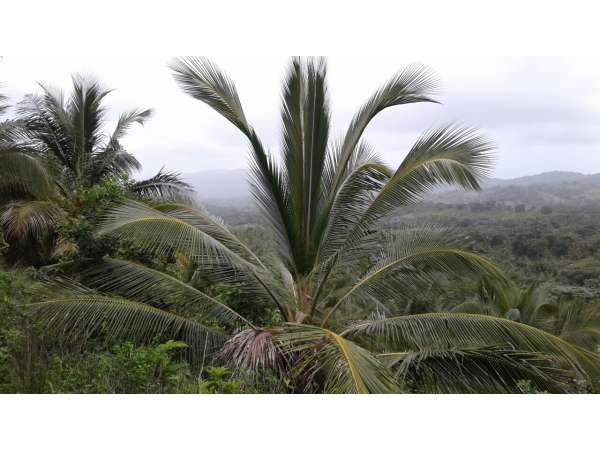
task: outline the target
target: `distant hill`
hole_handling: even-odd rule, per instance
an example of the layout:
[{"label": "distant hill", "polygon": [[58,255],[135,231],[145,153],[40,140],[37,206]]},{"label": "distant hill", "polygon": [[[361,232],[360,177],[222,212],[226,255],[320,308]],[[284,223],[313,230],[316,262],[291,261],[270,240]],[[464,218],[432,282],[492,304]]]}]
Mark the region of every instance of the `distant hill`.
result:
[{"label": "distant hill", "polygon": [[483,203],[490,202],[497,202],[512,205],[523,204],[529,206],[568,204],[577,205],[600,204],[600,174],[586,175],[574,172],[562,172],[556,171],[512,179],[490,179],[484,185],[482,191],[478,193],[455,190],[436,193],[429,196],[427,200],[431,202],[450,203],[458,203],[456,204],[479,202]]},{"label": "distant hill", "polygon": [[[579,205],[586,204],[600,204],[600,174],[589,175],[573,172],[556,171],[510,179],[499,179],[493,178],[486,181],[481,192],[477,193],[443,189],[428,196],[427,201],[432,202],[449,203],[496,202],[513,205],[522,204],[529,206],[534,206],[570,203]],[[215,201],[235,205],[236,199],[244,205],[251,203],[251,199],[246,170],[218,170],[198,172],[184,175],[185,180],[194,186],[199,199],[212,203]]]},{"label": "distant hill", "polygon": [[562,183],[580,183],[593,186],[600,186],[600,174],[586,175],[577,172],[557,171],[552,171],[539,174],[511,179],[501,179],[491,178],[486,184],[487,187],[507,186],[526,186]]}]

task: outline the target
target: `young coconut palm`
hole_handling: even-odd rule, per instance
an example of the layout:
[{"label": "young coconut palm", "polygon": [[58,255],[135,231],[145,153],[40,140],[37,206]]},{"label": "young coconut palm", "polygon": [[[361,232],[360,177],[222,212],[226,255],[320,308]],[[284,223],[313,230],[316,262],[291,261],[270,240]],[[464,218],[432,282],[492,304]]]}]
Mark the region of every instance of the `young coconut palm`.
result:
[{"label": "young coconut palm", "polygon": [[549,332],[569,342],[594,351],[600,341],[600,311],[597,305],[587,303],[582,300],[553,299],[543,288],[533,285],[525,289],[520,288],[512,284],[508,285],[504,284],[500,285],[495,281],[484,276],[481,281],[478,295],[475,301],[464,302],[451,309],[452,312],[483,314],[500,317],[530,325]]},{"label": "young coconut palm", "polygon": [[565,392],[565,376],[577,376],[593,382],[598,374],[600,358],[543,331],[508,320],[481,315],[443,313],[390,317],[386,313],[405,303],[431,281],[432,274],[442,272],[458,277],[466,271],[503,279],[495,264],[469,250],[469,243],[449,230],[427,226],[388,232],[384,220],[405,205],[414,204],[435,187],[448,184],[476,191],[492,164],[492,144],[473,129],[451,125],[427,131],[417,141],[395,171],[382,162],[362,135],[376,115],[393,106],[435,101],[435,78],[425,66],[412,65],[390,79],[359,109],[341,140],[332,139],[325,59],[293,59],[285,77],[282,95],[282,151],[279,159],[268,152],[246,116],[232,80],[207,59],[187,58],[173,62],[174,77],[185,92],[210,106],[240,130],[250,143],[252,191],[276,244],[277,252],[261,258],[220,221],[202,210],[174,204],[152,207],[132,202],[117,206],[106,218],[99,233],[115,235],[153,252],[186,255],[198,276],[241,286],[258,301],[271,302],[284,320],[280,326],[264,327],[249,321],[228,306],[176,278],[132,261],[106,260],[84,276],[85,289],[57,289],[37,309],[52,330],[80,338],[101,328],[112,335],[143,339],[160,337],[186,340],[192,356],[202,360],[226,338],[209,328],[217,320],[237,328],[217,355],[229,364],[260,370],[267,369],[284,372],[295,381],[297,391],[359,393],[401,392],[407,385],[418,390],[441,392],[516,392],[518,380],[529,379],[545,391]]},{"label": "young coconut palm", "polygon": [[65,215],[59,205],[62,199],[71,195],[76,189],[89,187],[98,184],[105,177],[122,179],[125,187],[134,198],[167,201],[184,198],[190,187],[179,178],[177,174],[161,171],[150,179],[137,182],[127,181],[132,172],[142,167],[132,154],[126,151],[121,142],[130,128],[135,124],[143,125],[151,116],[151,110],[135,110],[121,114],[113,131],[108,133],[105,107],[103,101],[110,91],[103,88],[96,80],[74,75],[72,95],[66,100],[65,94],[42,85],[43,95],[28,95],[18,107],[18,120],[3,123],[0,136],[0,224],[8,241],[16,244],[26,239],[38,244],[26,247],[47,247],[59,218]]}]

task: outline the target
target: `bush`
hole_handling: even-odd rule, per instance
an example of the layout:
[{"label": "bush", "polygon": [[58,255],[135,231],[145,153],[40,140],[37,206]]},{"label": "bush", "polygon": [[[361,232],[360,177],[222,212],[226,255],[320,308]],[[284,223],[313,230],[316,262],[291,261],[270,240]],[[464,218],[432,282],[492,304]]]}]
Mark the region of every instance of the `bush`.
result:
[{"label": "bush", "polygon": [[172,354],[187,345],[181,342],[168,341],[167,343],[151,346],[136,347],[131,343],[122,344],[113,348],[111,352],[99,353],[87,353],[78,357],[68,356],[64,357],[54,356],[50,361],[46,386],[49,393],[126,393],[130,394],[141,393],[177,393],[198,392],[198,386],[187,363],[174,360]]}]

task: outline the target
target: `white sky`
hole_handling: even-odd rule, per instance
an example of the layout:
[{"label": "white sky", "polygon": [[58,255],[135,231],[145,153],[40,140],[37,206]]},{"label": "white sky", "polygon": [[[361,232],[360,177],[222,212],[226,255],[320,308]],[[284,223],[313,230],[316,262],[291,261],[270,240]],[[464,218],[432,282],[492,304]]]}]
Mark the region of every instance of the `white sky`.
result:
[{"label": "white sky", "polygon": [[[397,71],[410,62],[424,62],[437,72],[442,82],[441,105],[412,105],[394,108],[385,112],[367,129],[366,137],[389,163],[398,164],[417,136],[428,127],[456,121],[477,127],[495,141],[499,150],[495,177],[508,178],[554,170],[565,170],[592,173],[600,172],[600,66],[591,58],[519,58],[413,57],[389,55],[385,57],[329,57],[329,83],[335,135],[341,134],[355,111],[372,92]],[[124,142],[128,150],[136,155],[144,165],[143,176],[151,175],[164,165],[169,169],[189,173],[205,170],[246,168],[247,146],[239,132],[224,119],[199,102],[188,97],[179,91],[166,66],[171,57],[5,57],[0,63],[0,82],[3,91],[16,101],[27,93],[39,91],[38,81],[68,90],[72,73],[95,74],[105,86],[115,89],[107,99],[115,118],[122,111],[138,107],[152,107],[156,114],[144,128],[135,127]],[[288,57],[210,57],[235,80],[247,116],[272,150],[277,152],[279,139],[279,92]]]}]

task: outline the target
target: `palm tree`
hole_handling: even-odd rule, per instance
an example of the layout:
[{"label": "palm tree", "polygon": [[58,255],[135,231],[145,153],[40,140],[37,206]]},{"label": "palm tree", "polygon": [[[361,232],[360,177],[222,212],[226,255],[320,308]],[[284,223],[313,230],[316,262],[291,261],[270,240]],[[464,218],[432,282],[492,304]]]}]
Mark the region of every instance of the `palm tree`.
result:
[{"label": "palm tree", "polygon": [[587,304],[582,300],[560,298],[556,301],[541,287],[534,285],[524,289],[513,284],[505,285],[500,285],[492,279],[484,276],[480,282],[479,290],[476,300],[463,302],[450,310],[453,312],[482,314],[500,317],[530,325],[558,336],[565,340],[593,351],[600,341],[600,315],[597,305]]},{"label": "palm tree", "polygon": [[0,223],[8,241],[14,244],[30,238],[38,248],[51,237],[59,219],[65,215],[60,207],[61,199],[68,198],[78,189],[94,186],[107,177],[118,179],[132,196],[139,199],[164,201],[184,198],[189,191],[190,186],[183,182],[177,174],[162,170],[150,179],[136,182],[128,180],[133,171],[141,168],[139,161],[123,147],[122,140],[133,125],[138,124],[143,125],[151,116],[152,110],[139,109],[121,114],[112,132],[108,133],[107,112],[104,101],[110,91],[102,87],[97,80],[78,76],[73,76],[73,88],[69,99],[63,93],[42,85],[43,95],[28,95],[18,106],[18,119],[3,124],[5,138],[0,137],[0,206],[2,210]]},{"label": "palm tree", "polygon": [[542,289],[535,285],[531,285],[527,288],[520,288],[512,283],[500,285],[494,280],[484,276],[479,283],[479,288],[476,299],[464,302],[451,309],[452,312],[484,314],[492,315],[527,324],[546,330],[558,311],[558,306]]},{"label": "palm tree", "polygon": [[[476,190],[493,163],[492,144],[471,128],[450,125],[424,132],[397,169],[392,170],[377,156],[362,134],[378,114],[394,106],[416,103],[435,103],[435,77],[426,67],[413,64],[389,80],[359,109],[341,139],[331,139],[326,60],[293,58],[285,77],[282,95],[282,151],[279,158],[268,152],[245,114],[233,82],[215,65],[206,59],[188,58],[173,62],[174,77],[184,91],[204,103],[230,121],[250,142],[252,192],[278,250],[262,258],[221,221],[200,209],[170,203],[153,207],[130,201],[115,208],[106,216],[99,233],[114,235],[156,253],[185,255],[194,269],[194,276],[240,286],[256,301],[270,302],[282,318],[281,323],[270,326],[251,322],[225,304],[177,278],[133,261],[107,259],[83,277],[84,286],[64,281],[57,287],[48,286],[47,300],[36,305],[49,330],[80,340],[101,330],[111,335],[144,340],[159,336],[185,340],[192,358],[203,360],[219,350],[218,358],[237,367],[283,372],[294,381],[296,391],[369,393],[398,392],[404,388],[440,392],[466,391],[513,392],[524,378],[551,392],[564,392],[567,375],[596,382],[600,358],[535,327],[485,315],[447,313],[389,316],[430,283],[433,275],[441,272],[456,277],[468,272],[504,279],[495,264],[468,249],[470,242],[446,229],[428,226],[386,231],[385,219],[402,207],[418,202],[426,193],[443,184]],[[215,322],[229,324],[230,332],[214,331]]]}]

